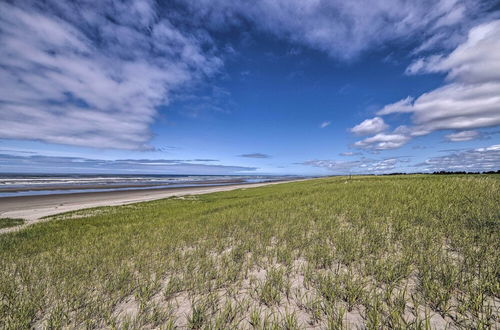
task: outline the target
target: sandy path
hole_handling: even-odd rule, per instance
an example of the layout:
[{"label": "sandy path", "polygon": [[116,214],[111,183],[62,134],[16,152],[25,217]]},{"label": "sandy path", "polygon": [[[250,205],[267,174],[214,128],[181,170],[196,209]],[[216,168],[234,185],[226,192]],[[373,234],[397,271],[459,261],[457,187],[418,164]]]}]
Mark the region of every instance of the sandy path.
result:
[{"label": "sandy path", "polygon": [[17,230],[38,222],[43,221],[43,217],[71,211],[102,206],[114,206],[154,200],[176,196],[194,195],[233,190],[238,189],[259,187],[268,185],[285,183],[290,181],[281,181],[279,182],[272,182],[248,184],[241,184],[222,186],[177,188],[161,189],[120,191],[66,194],[31,196],[7,197],[0,198],[0,218],[21,218],[26,220],[25,224],[21,226],[0,229],[0,234]]}]

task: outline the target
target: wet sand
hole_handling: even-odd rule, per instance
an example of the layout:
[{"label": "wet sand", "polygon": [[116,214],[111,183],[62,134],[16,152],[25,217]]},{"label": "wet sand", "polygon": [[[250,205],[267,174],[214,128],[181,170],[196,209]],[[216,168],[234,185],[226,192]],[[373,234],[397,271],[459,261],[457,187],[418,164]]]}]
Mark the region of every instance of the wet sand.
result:
[{"label": "wet sand", "polygon": [[[65,194],[6,197],[0,198],[0,218],[21,218],[27,220],[25,225],[21,226],[22,227],[41,221],[41,218],[60,213],[102,206],[113,206],[148,201],[177,196],[193,195],[232,190],[246,188],[250,188],[282,183],[300,181],[302,180],[292,180],[290,181],[279,181],[260,183],[239,184],[218,186],[156,189],[129,190],[123,191],[100,192]],[[21,227],[13,227],[0,230],[0,234],[5,232],[14,231]]]},{"label": "wet sand", "polygon": [[[163,188],[170,185],[183,185],[182,181],[177,183],[165,183],[143,184],[79,184],[57,185],[47,185],[19,187],[0,187],[0,193],[11,192],[39,191],[64,190],[74,190],[97,189],[118,189],[141,188],[145,188],[149,187],[152,189],[160,187]],[[231,179],[227,180],[212,180],[196,181],[196,183],[190,182],[184,184],[210,185],[211,184],[239,184],[245,182],[242,180]]]}]

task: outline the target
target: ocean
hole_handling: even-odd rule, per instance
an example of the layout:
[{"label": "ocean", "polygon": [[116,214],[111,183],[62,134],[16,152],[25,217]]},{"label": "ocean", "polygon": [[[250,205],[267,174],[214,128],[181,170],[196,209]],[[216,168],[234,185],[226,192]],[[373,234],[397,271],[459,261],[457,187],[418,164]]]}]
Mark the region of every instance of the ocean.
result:
[{"label": "ocean", "polygon": [[242,175],[152,175],[148,174],[140,175],[102,174],[0,174],[0,197],[24,196],[79,193],[145,189],[157,189],[204,186],[225,185],[243,183],[253,183],[286,180],[289,180],[300,177],[294,176]]}]

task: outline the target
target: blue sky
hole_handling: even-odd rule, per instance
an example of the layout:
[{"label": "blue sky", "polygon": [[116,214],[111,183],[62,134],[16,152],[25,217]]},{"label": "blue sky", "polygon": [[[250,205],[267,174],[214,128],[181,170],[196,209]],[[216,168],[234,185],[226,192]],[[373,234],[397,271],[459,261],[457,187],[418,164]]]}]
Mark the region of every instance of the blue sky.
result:
[{"label": "blue sky", "polygon": [[347,3],[340,1],[258,0],[251,5],[245,1],[189,1],[116,0],[75,2],[50,0],[42,3],[35,1],[5,1],[0,4],[0,134],[0,172],[156,173],[175,174],[283,174],[318,175],[358,173],[420,172],[442,170],[498,170],[500,165],[500,12],[494,1],[447,0],[411,2],[398,0],[356,1]]}]

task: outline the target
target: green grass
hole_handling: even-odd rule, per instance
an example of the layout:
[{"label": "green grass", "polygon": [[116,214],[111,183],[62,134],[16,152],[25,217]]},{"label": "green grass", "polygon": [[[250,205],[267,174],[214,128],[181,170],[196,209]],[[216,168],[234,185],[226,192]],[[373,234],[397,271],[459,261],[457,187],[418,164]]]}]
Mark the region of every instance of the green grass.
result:
[{"label": "green grass", "polygon": [[5,218],[0,218],[0,229],[2,229],[16,226],[21,225],[25,222],[24,221],[23,219]]},{"label": "green grass", "polygon": [[222,329],[227,328],[290,329],[309,327],[338,329],[349,327],[420,329],[450,327],[485,329],[500,327],[500,177],[494,175],[414,176],[329,178],[203,195],[188,199],[169,199],[57,216],[51,221],[34,225],[18,232],[0,235],[0,329],[19,329],[35,327],[58,328],[165,328]]}]

